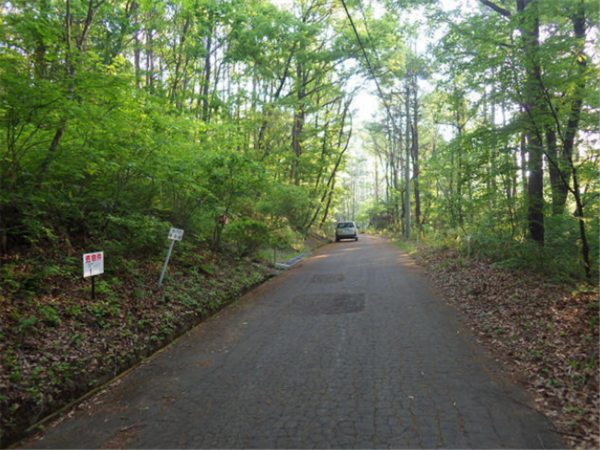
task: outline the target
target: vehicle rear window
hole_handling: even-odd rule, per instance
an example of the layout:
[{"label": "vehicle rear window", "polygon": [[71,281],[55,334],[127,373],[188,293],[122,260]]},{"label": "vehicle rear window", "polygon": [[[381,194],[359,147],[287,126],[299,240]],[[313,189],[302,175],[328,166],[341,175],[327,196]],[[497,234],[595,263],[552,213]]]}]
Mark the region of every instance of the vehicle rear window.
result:
[{"label": "vehicle rear window", "polygon": [[342,223],[338,223],[337,227],[340,228],[350,228],[354,227],[354,224],[351,222],[340,222]]}]

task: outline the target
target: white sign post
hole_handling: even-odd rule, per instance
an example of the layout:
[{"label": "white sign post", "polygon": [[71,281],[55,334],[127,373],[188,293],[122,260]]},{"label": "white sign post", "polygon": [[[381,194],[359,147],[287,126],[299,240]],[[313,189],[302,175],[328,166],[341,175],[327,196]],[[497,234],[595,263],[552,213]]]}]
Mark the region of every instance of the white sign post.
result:
[{"label": "white sign post", "polygon": [[171,228],[169,232],[168,239],[175,241],[176,240],[181,242],[182,238],[184,231],[183,229]]},{"label": "white sign post", "polygon": [[181,241],[183,236],[184,230],[175,228],[171,228],[169,232],[168,238],[171,242],[165,262],[162,271],[158,284],[158,287],[160,287],[162,283],[168,264],[175,241]]},{"label": "white sign post", "polygon": [[470,233],[467,237],[468,247],[468,256],[470,259],[471,249],[471,236]]},{"label": "white sign post", "polygon": [[99,275],[104,273],[104,255],[103,250],[99,252],[89,253],[83,255],[83,274],[84,278],[91,277],[92,285],[92,299],[95,299],[95,276]]}]

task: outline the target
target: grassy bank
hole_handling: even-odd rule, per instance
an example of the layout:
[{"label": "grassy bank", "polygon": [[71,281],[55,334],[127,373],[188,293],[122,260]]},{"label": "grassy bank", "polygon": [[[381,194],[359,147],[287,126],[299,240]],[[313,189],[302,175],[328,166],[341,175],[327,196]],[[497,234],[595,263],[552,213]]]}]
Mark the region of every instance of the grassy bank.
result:
[{"label": "grassy bank", "polygon": [[0,328],[0,370],[1,444],[3,448],[22,437],[29,427],[73,400],[103,384],[164,346],[216,311],[242,295],[245,291],[269,277],[273,273],[268,265],[245,258],[229,258],[209,252],[187,248],[174,253],[162,288],[157,287],[164,256],[157,255],[141,259],[124,259],[106,266],[106,273],[96,278],[95,300],[91,299],[90,280],[81,278],[81,258],[74,255],[64,258],[64,254],[37,251],[4,258],[1,265]]}]

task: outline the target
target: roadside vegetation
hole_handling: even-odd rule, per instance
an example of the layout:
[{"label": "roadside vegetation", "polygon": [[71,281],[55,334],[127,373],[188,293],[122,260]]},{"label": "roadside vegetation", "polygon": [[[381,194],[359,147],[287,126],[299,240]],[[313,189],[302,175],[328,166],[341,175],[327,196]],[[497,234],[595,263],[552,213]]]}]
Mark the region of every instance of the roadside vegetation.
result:
[{"label": "roadside vegetation", "polygon": [[534,400],[534,407],[551,419],[557,432],[574,448],[595,449],[600,446],[600,372],[597,367],[600,355],[599,298],[598,287],[581,280],[566,280],[559,270],[531,264],[529,260],[503,260],[486,248],[455,240],[421,242],[398,240],[399,247],[425,269],[446,301],[460,312],[466,323],[470,326],[477,341],[485,345],[493,357],[511,372],[513,380],[531,392]]},{"label": "roadside vegetation", "polygon": [[[63,406],[106,382],[159,349],[226,304],[239,297],[244,291],[267,278],[271,271],[267,266],[248,260],[236,260],[206,252],[188,251],[175,254],[162,288],[156,287],[162,263],[158,256],[142,261],[122,259],[120,264],[97,278],[94,301],[91,297],[90,280],[81,278],[79,258],[72,257],[69,265],[57,263],[63,257],[52,250],[42,258],[36,253],[31,260],[22,255],[3,262],[2,273],[4,291],[1,303],[2,313],[2,338],[0,342],[1,366],[0,378],[2,417],[2,446],[21,436],[25,429]],[[24,283],[6,283],[14,280],[28,280]]]},{"label": "roadside vegetation", "polygon": [[[90,278],[82,279],[80,257],[63,258],[61,250],[53,249],[41,255],[35,251],[5,259],[0,270],[2,278],[0,360],[0,405],[2,409],[2,429],[1,442],[4,447],[24,435],[25,430],[70,402],[101,386],[163,347],[223,307],[238,299],[246,291],[275,275],[273,260],[220,253],[181,242],[175,249],[161,289],[157,285],[167,245],[163,246],[163,254],[148,255],[144,260],[122,258],[96,280],[95,299],[91,298]],[[299,246],[276,250],[281,263],[301,251],[308,251],[324,243],[324,237],[310,238]],[[264,249],[261,253],[272,256],[275,249]]]},{"label": "roadside vegetation", "polygon": [[[328,39],[342,23],[333,19],[326,5],[286,12],[268,1],[46,1],[16,1],[2,4],[0,42],[0,276],[0,443],[5,447],[28,426],[152,352],[195,323],[268,276],[271,270],[261,261],[285,260],[286,254],[299,253],[314,227],[321,233],[333,219],[337,175],[342,169],[351,129],[348,112],[352,95],[345,88],[349,75],[338,68],[342,61],[353,59],[353,50]],[[90,279],[82,279],[82,254],[103,250],[105,273],[96,278],[96,298],[91,300]],[[184,230],[183,240],[176,243],[163,287],[157,288],[171,226]]]}]

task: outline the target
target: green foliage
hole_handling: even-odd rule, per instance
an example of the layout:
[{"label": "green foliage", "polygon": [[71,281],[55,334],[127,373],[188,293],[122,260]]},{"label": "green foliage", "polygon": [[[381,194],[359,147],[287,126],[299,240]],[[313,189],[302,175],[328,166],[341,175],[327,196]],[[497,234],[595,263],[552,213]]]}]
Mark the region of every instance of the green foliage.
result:
[{"label": "green foliage", "polygon": [[[3,32],[0,48],[0,128],[0,194],[2,250],[16,252],[26,247],[101,246],[112,258],[146,256],[162,250],[167,228],[172,225],[186,230],[186,239],[197,244],[208,242],[219,249],[221,228],[214,220],[216,216],[253,217],[275,230],[286,226],[301,231],[332,212],[324,208],[326,187],[335,179],[344,137],[348,131],[341,107],[346,100],[343,90],[347,77],[339,64],[356,52],[341,40],[330,40],[334,30],[343,28],[327,5],[291,12],[266,2],[200,0],[194,4],[181,0],[153,3],[143,2],[131,9],[127,4],[93,4],[89,24],[87,10],[76,3],[69,10],[62,4],[31,9],[26,1],[16,0],[2,17]],[[139,40],[139,29],[154,30],[152,43]],[[292,127],[293,115],[303,114],[302,130]],[[291,151],[288,142],[293,138],[299,151]],[[68,35],[63,28],[66,22],[72,25]],[[173,40],[181,43],[174,49],[168,42]],[[319,114],[320,103],[329,105]]]},{"label": "green foliage", "polygon": [[396,242],[396,245],[402,250],[404,254],[405,253],[409,255],[414,253],[418,250],[414,242],[410,241],[402,240],[400,240]]},{"label": "green foliage", "polygon": [[296,248],[302,245],[304,241],[304,236],[301,234],[292,230],[290,226],[284,226],[270,231],[270,235],[269,242],[271,246],[280,249],[287,249]]},{"label": "green foliage", "polygon": [[18,321],[18,325],[17,325],[21,330],[26,331],[31,329],[35,327],[38,322],[38,318],[35,316],[29,316],[31,317],[27,317],[19,318]]},{"label": "green foliage", "polygon": [[235,254],[242,256],[246,256],[254,253],[267,244],[268,246],[270,233],[266,225],[254,220],[247,219],[234,222],[225,227],[225,237]]},{"label": "green foliage", "polygon": [[[410,181],[411,228],[448,245],[468,253],[465,237],[472,235],[472,253],[489,257],[502,265],[539,270],[564,279],[585,277],[596,281],[598,274],[598,228],[599,162],[597,144],[598,128],[598,65],[591,63],[587,42],[596,33],[586,25],[598,13],[598,5],[588,1],[576,2],[560,0],[538,4],[534,2],[522,12],[514,2],[504,2],[505,13],[487,5],[472,9],[422,1],[395,3],[427,10],[427,29],[439,29],[439,23],[452,23],[427,53],[427,62],[406,51],[399,71],[394,71],[392,63],[384,59],[383,64],[394,76],[384,80],[396,89],[401,107],[390,107],[391,116],[368,125],[368,150],[378,157],[380,181],[384,177],[385,194],[379,193],[376,203],[384,208],[369,207],[372,227],[407,234],[405,219],[407,153],[411,154]],[[418,30],[388,6],[388,15],[399,15],[397,29],[418,40]],[[438,74],[430,81],[434,88],[425,94],[418,80],[432,69]],[[541,31],[535,39],[529,39],[537,31],[529,27],[538,22],[541,30],[552,29],[550,35]],[[416,222],[417,202],[423,222]],[[406,137],[405,142],[397,142],[399,133]]]},{"label": "green foliage", "polygon": [[154,253],[162,251],[171,225],[155,217],[135,212],[130,214],[119,216],[109,215],[107,218],[108,225],[107,230],[111,236],[123,236],[123,241],[119,244],[123,246],[118,253],[122,254],[127,253],[134,254],[139,252]]},{"label": "green foliage", "polygon": [[71,317],[74,319],[78,319],[82,317],[83,313],[83,312],[80,305],[76,303],[75,303],[71,305],[70,305],[65,308],[65,313],[67,317]]},{"label": "green foliage", "polygon": [[49,305],[44,305],[40,307],[39,312],[43,322],[47,325],[52,326],[52,327],[56,326],[60,323],[60,319],[57,313],[56,309]]},{"label": "green foliage", "polygon": [[274,184],[270,188],[266,196],[257,204],[257,211],[266,216],[279,227],[281,227],[287,224],[295,231],[305,231],[307,213],[311,212],[311,203],[306,189],[299,186],[278,184]]}]

